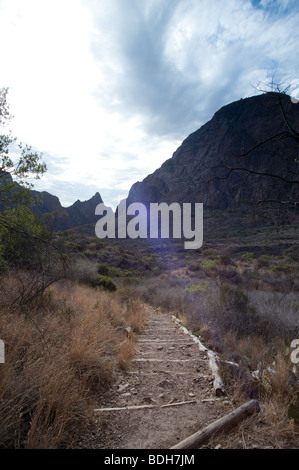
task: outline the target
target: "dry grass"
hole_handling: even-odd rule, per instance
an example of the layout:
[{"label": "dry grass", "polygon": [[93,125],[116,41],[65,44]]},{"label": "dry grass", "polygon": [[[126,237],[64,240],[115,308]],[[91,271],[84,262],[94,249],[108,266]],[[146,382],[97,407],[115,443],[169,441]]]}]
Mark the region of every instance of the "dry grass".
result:
[{"label": "dry grass", "polygon": [[[28,311],[13,311],[4,306],[7,302],[0,302],[0,338],[5,342],[5,364],[0,364],[0,448],[75,448],[82,434],[91,421],[93,409],[100,404],[102,396],[113,380],[113,373],[119,367],[127,367],[134,353],[134,338],[125,339],[124,328],[131,324],[136,332],[142,328],[142,311],[139,304],[129,308],[114,295],[87,287],[71,284],[56,284],[47,291],[41,303]],[[8,288],[5,293],[0,300],[7,300],[10,294]]]},{"label": "dry grass", "polygon": [[117,360],[118,358],[118,363],[119,367],[123,370],[127,370],[129,366],[131,360],[134,356],[136,351],[136,343],[133,338],[128,338],[128,339],[121,343],[118,349]]},{"label": "dry grass", "polygon": [[234,345],[248,357],[251,365],[255,363],[263,364],[266,374],[261,373],[258,380],[253,378],[250,371],[254,371],[246,362],[246,357],[243,361],[244,366],[237,370],[233,370],[222,363],[220,371],[228,392],[229,398],[237,407],[252,398],[258,399],[260,406],[260,412],[241,422],[236,428],[211,439],[207,447],[212,448],[219,446],[224,449],[255,449],[271,448],[276,449],[290,449],[299,447],[299,436],[295,431],[293,420],[289,419],[288,414],[289,405],[294,401],[298,393],[298,386],[291,380],[290,373],[292,366],[287,355],[280,349],[277,353],[270,369],[265,369],[270,360],[269,348],[262,345],[261,338],[248,338],[248,342],[244,340],[238,345],[234,337]]},{"label": "dry grass", "polygon": [[[274,295],[271,293],[249,292],[250,296],[248,300],[242,291],[230,288],[224,294],[237,293],[225,303],[218,293],[222,291],[209,280],[212,289],[208,292],[186,294],[185,284],[181,278],[176,284],[165,278],[161,279],[154,279],[144,285],[140,285],[134,290],[148,303],[178,315],[188,329],[200,335],[201,339],[206,346],[216,351],[221,361],[220,372],[228,394],[227,399],[237,407],[252,398],[258,399],[261,407],[260,413],[248,418],[234,429],[211,440],[206,447],[213,448],[218,445],[226,449],[243,448],[299,448],[299,436],[294,432],[293,423],[288,416],[288,407],[294,400],[296,391],[291,373],[293,366],[290,360],[289,342],[286,333],[292,330],[288,327],[290,320],[284,328],[278,320],[282,318],[287,322],[283,312],[290,312],[289,304],[296,307],[297,297],[293,294]],[[257,381],[252,373],[257,370],[264,371]],[[173,308],[173,301],[182,298]],[[255,309],[251,309],[251,301],[254,305]],[[248,319],[255,321],[249,324]],[[168,302],[171,294],[173,298]],[[272,316],[266,314],[272,312]],[[296,317],[292,313],[292,319]]]}]

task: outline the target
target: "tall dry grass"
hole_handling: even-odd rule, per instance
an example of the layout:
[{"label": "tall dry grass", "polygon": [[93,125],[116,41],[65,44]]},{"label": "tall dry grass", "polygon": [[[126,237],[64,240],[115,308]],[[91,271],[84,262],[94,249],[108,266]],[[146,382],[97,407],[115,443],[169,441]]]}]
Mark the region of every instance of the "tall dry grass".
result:
[{"label": "tall dry grass", "polygon": [[125,334],[125,326],[138,324],[138,331],[142,326],[142,315],[139,304],[129,308],[115,295],[84,286],[67,283],[54,285],[47,291],[40,303],[25,311],[10,310],[8,299],[10,294],[9,286],[13,284],[10,279],[1,295],[0,302],[0,338],[5,342],[5,363],[0,365],[0,448],[75,448],[82,434],[91,421],[94,408],[100,404],[101,398],[113,380],[115,371],[120,367],[127,366],[134,352],[133,343],[135,338],[130,338],[131,346],[131,354],[123,345],[129,341]]},{"label": "tall dry grass", "polygon": [[[223,448],[261,448],[265,447],[284,448],[299,447],[299,437],[294,431],[293,424],[288,415],[288,408],[299,392],[298,382],[299,384],[298,366],[295,376],[292,371],[293,365],[290,360],[290,342],[295,332],[298,293],[290,292],[284,294],[271,292],[243,290],[232,284],[217,283],[208,279],[209,289],[187,289],[190,279],[174,279],[162,277],[151,279],[134,287],[136,295],[152,305],[179,316],[187,328],[200,336],[203,343],[218,354],[220,361],[220,372],[228,394],[228,398],[237,407],[251,398],[259,399],[262,412],[246,420],[234,430],[210,441],[208,447],[219,445]],[[202,285],[206,284],[206,279],[198,278],[197,282]],[[256,371],[260,372],[257,378]]]}]

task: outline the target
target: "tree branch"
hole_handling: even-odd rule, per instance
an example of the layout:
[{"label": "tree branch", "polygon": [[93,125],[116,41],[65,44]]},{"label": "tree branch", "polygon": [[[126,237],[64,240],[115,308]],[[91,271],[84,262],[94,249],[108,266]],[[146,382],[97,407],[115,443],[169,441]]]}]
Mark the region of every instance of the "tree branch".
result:
[{"label": "tree branch", "polygon": [[[199,182],[199,184],[208,183],[209,183],[214,180],[223,180],[228,179],[231,174],[235,171],[240,171],[255,175],[269,177],[278,179],[289,184],[294,184],[298,185],[299,184],[299,180],[291,180],[284,177],[283,176],[265,172],[252,170],[242,167],[234,167],[230,168],[226,166],[224,166],[218,165],[220,166],[213,167],[211,168],[223,168],[228,170],[228,173],[224,176],[214,176],[208,180]],[[245,178],[245,183],[247,179],[248,178]]]}]

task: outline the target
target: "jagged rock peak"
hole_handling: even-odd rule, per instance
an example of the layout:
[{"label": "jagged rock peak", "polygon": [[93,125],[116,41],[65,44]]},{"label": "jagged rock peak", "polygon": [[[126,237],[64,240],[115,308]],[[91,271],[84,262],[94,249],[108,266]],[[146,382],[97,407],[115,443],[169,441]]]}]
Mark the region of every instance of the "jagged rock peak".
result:
[{"label": "jagged rock peak", "polygon": [[[277,93],[266,93],[261,95],[239,100],[224,106],[215,113],[211,120],[186,138],[170,159],[166,160],[160,168],[140,182],[135,183],[131,188],[128,197],[128,203],[135,201],[147,203],[154,202],[203,202],[206,208],[226,210],[240,205],[240,201],[247,207],[262,199],[274,199],[287,200],[295,197],[299,200],[299,186],[288,184],[278,178],[268,178],[241,171],[229,171],[233,168],[245,168],[258,173],[269,173],[294,178],[294,172],[298,176],[299,165],[294,162],[298,155],[299,144],[289,139],[278,139],[279,135],[291,126],[299,133],[299,104],[294,104],[288,95]],[[243,155],[250,150],[248,157]]]}]

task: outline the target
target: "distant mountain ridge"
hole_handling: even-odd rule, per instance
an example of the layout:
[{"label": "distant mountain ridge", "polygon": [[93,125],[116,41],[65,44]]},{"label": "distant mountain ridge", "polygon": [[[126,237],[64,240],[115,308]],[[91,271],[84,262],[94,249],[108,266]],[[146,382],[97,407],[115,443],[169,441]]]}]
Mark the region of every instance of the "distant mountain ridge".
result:
[{"label": "distant mountain ridge", "polygon": [[54,231],[66,230],[88,224],[95,224],[99,217],[95,215],[95,209],[97,205],[103,202],[102,198],[99,192],[98,192],[88,200],[84,201],[77,200],[75,203],[68,207],[63,207],[60,202],[59,198],[47,192],[42,192],[32,191],[34,199],[38,201],[34,206],[33,211],[42,217],[46,213],[52,214],[52,220],[49,218],[49,225],[51,225]]},{"label": "distant mountain ridge", "polygon": [[[39,192],[41,191],[32,190],[31,194],[33,198],[33,203],[31,210],[41,218],[47,214],[51,216],[46,218],[46,223],[51,227],[53,231],[58,231],[65,230],[88,224],[95,224],[99,217],[95,215],[95,209],[97,205],[103,202],[102,198],[99,192],[98,192],[90,199],[86,201],[77,200],[75,203],[68,207],[63,207],[58,197],[46,191]],[[12,205],[0,201],[0,210],[2,210],[9,205]],[[13,181],[11,175],[7,173],[6,177],[6,183],[10,183]],[[20,191],[21,187],[16,183],[13,192]]]},{"label": "distant mountain ridge", "polygon": [[[169,159],[164,162],[161,167],[141,181],[132,185],[126,201],[127,206],[133,202],[148,204],[155,202],[165,202],[169,204],[173,202],[202,202],[204,206],[204,226],[208,227],[214,225],[221,229],[241,226],[245,220],[248,212],[259,200],[299,201],[299,164],[294,161],[299,155],[299,140],[282,139],[279,135],[292,129],[299,135],[299,105],[292,102],[289,96],[278,93],[266,93],[260,95],[236,101],[220,108],[208,122],[187,137]],[[95,215],[95,207],[103,201],[99,192],[87,201],[77,201],[69,207],[63,207],[57,197],[47,192],[31,191],[35,202],[32,210],[40,216],[47,213],[52,215],[47,221],[54,231],[65,230],[89,224],[95,225],[99,217]],[[293,207],[289,210],[284,206],[281,221],[287,223],[299,219]],[[258,173],[271,174],[277,177],[262,176]],[[243,168],[250,171],[232,170],[237,168]],[[283,179],[297,182],[292,185]],[[252,222],[247,218],[247,224]]]}]

